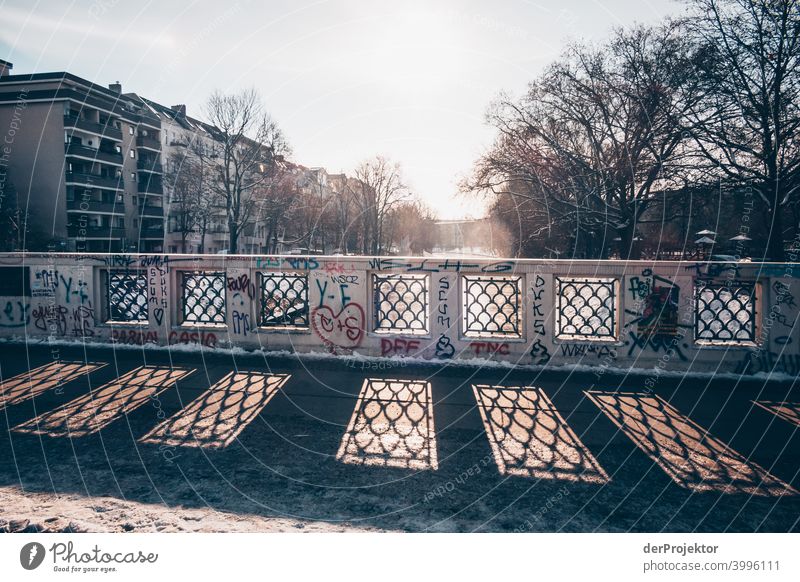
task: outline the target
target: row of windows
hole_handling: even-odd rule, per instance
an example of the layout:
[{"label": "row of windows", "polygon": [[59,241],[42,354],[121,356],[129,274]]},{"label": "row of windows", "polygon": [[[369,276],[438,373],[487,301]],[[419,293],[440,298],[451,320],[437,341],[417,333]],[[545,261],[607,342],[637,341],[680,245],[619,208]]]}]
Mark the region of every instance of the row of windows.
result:
[{"label": "row of windows", "polygon": [[[555,337],[560,340],[590,342],[617,342],[620,336],[620,280],[616,278],[589,278],[555,277]],[[523,338],[522,277],[463,275],[461,279],[461,333],[467,338]],[[742,344],[756,342],[756,286],[752,282],[729,285],[698,282],[695,289],[695,340],[700,344]],[[373,332],[389,334],[428,334],[430,330],[429,280],[427,275],[397,274],[373,274],[372,279],[373,307]],[[259,326],[268,328],[307,329],[309,324],[308,275],[272,272],[259,274]],[[181,272],[181,323],[200,325],[224,325],[226,321],[226,281],[224,272]],[[107,281],[109,320],[117,322],[142,322],[148,320],[147,283],[144,274],[111,272]],[[667,289],[658,288],[648,295],[636,323],[640,335],[675,335],[679,326],[677,296]],[[448,312],[442,310],[442,301],[447,297],[440,296],[437,318],[439,323],[449,325]],[[534,320],[544,325],[544,314],[535,307]]]}]

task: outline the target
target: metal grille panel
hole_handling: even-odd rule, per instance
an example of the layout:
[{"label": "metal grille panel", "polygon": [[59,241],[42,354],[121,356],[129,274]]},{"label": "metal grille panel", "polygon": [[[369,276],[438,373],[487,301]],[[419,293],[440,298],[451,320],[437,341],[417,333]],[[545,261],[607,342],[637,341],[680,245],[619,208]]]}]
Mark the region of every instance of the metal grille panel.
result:
[{"label": "metal grille panel", "polygon": [[261,295],[260,326],[276,328],[284,327],[299,328],[307,328],[309,324],[308,279],[307,275],[279,273],[261,273]]},{"label": "metal grille panel", "polygon": [[190,324],[203,324],[220,325],[226,322],[225,273],[200,271],[200,272],[183,272],[183,322]]},{"label": "metal grille panel", "polygon": [[590,341],[604,341],[615,340],[617,335],[617,292],[618,280],[611,278],[564,278],[556,277],[557,289],[556,288],[558,311],[556,318],[556,335],[558,339]]},{"label": "metal grille panel", "polygon": [[477,276],[462,276],[464,305],[463,310],[463,332],[466,337],[521,337],[521,312],[520,308],[521,298],[521,277]]},{"label": "metal grille panel", "polygon": [[147,280],[144,274],[126,272],[120,273],[111,271],[108,276],[107,287],[107,293],[109,321],[120,322],[148,322],[148,307]]},{"label": "metal grille panel", "polygon": [[700,343],[734,344],[739,343],[754,343],[756,339],[756,300],[754,283],[717,284],[698,282],[695,287],[695,339]]},{"label": "metal grille panel", "polygon": [[374,287],[375,331],[380,333],[423,334],[428,332],[428,278],[424,275],[374,275]]}]

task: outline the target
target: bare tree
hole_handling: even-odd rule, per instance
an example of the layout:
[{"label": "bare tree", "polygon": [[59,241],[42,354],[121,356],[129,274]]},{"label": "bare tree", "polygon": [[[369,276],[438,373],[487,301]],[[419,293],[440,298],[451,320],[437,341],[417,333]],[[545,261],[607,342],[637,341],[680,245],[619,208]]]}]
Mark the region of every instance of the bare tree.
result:
[{"label": "bare tree", "polygon": [[279,168],[289,151],[289,147],[278,125],[265,110],[261,98],[255,89],[248,89],[235,94],[213,93],[206,106],[207,119],[216,129],[213,162],[215,170],[215,183],[219,195],[224,205],[229,234],[229,252],[238,253],[239,237],[256,213],[258,193],[263,193],[279,176]]},{"label": "bare tree", "polygon": [[259,200],[259,220],[266,224],[266,245],[269,253],[278,253],[278,237],[286,234],[287,225],[293,210],[299,199],[299,190],[294,177],[290,172],[283,170],[263,185]]},{"label": "bare tree", "polygon": [[636,258],[639,246],[634,244],[637,227],[644,214],[687,169],[688,142],[685,113],[700,99],[691,43],[673,22],[657,28],[638,27],[628,31],[617,31],[610,43],[598,48],[575,45],[569,48],[563,58],[548,68],[519,102],[503,97],[489,112],[488,119],[500,133],[494,146],[478,163],[474,180],[467,186],[499,195],[509,195],[534,201],[544,223],[568,225],[575,234],[573,250],[590,257],[607,256],[612,239],[619,238],[621,256]]},{"label": "bare tree", "polygon": [[197,233],[199,238],[198,251],[204,253],[205,237],[211,217],[215,210],[214,206],[216,197],[213,185],[212,167],[211,163],[213,150],[201,135],[193,135],[181,149],[172,153],[167,161],[164,176],[169,193],[169,218],[173,232],[179,232],[181,237],[181,252],[187,252],[187,242],[190,236]]},{"label": "bare tree", "polygon": [[800,185],[800,3],[796,0],[690,0],[694,13],[685,21],[704,45],[709,56],[700,75],[706,84],[705,98],[693,113],[697,122],[697,143],[707,157],[717,165],[723,177],[735,185],[752,188],[763,206],[768,224],[767,255],[774,260],[783,261],[785,230],[782,215],[797,196]]},{"label": "bare tree", "polygon": [[381,254],[386,250],[384,232],[390,212],[395,206],[408,199],[409,193],[403,182],[399,165],[381,156],[362,162],[355,171],[355,182],[353,188],[353,196],[354,204],[360,214],[362,229],[362,253],[376,255]]}]

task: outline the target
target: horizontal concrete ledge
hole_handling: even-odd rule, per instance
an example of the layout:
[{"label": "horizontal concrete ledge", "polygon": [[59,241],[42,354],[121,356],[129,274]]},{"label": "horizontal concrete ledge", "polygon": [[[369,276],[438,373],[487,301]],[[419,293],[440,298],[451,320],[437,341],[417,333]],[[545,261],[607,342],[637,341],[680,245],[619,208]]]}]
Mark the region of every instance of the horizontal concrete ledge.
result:
[{"label": "horizontal concrete ledge", "polygon": [[780,373],[735,374],[731,373],[668,371],[651,368],[629,368],[607,367],[600,372],[597,367],[581,363],[536,365],[532,364],[513,364],[500,360],[473,359],[458,360],[414,358],[410,357],[394,358],[358,354],[338,355],[322,352],[290,352],[285,350],[271,351],[263,349],[225,348],[220,347],[210,348],[183,345],[167,346],[148,344],[140,346],[111,344],[102,342],[13,338],[0,338],[0,346],[39,351],[51,349],[57,351],[61,359],[103,357],[117,350],[128,352],[146,351],[150,357],[163,358],[166,363],[174,357],[202,356],[203,361],[211,365],[228,364],[233,360],[242,365],[292,365],[313,366],[313,370],[326,371],[388,372],[400,371],[409,376],[425,376],[442,375],[453,378],[479,378],[490,377],[516,378],[525,385],[533,385],[540,377],[555,380],[569,379],[588,384],[605,384],[622,382],[627,379],[636,384],[646,379],[663,379],[670,383],[689,378],[704,380],[703,388],[715,385],[726,388],[739,387],[757,388],[769,384],[795,384],[798,377]]},{"label": "horizontal concrete ledge", "polygon": [[509,369],[581,371],[656,375],[697,373],[787,380],[800,376],[799,310],[795,280],[800,273],[800,263],[556,260],[454,257],[372,257],[358,256],[0,253],[0,337],[101,344],[219,349],[379,358],[485,367],[487,362]]}]

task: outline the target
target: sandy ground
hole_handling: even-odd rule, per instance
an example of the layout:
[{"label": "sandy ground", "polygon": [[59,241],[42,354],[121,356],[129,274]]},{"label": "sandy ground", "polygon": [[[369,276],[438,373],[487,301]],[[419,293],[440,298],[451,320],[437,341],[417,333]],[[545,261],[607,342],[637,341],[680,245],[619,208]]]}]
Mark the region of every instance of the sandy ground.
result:
[{"label": "sandy ground", "polygon": [[268,518],[252,515],[228,513],[207,509],[192,509],[145,504],[106,497],[89,498],[76,495],[58,495],[35,493],[23,493],[13,488],[0,488],[0,507],[2,511],[0,521],[0,532],[25,533],[128,532],[144,533],[151,532],[297,532],[320,533],[381,531],[376,529],[281,518]]},{"label": "sandy ground", "polygon": [[[0,414],[0,531],[289,531],[511,532],[516,531],[797,531],[800,527],[800,428],[792,416],[778,415],[752,402],[800,402],[800,390],[792,384],[737,384],[731,380],[661,379],[652,393],[640,398],[642,378],[615,379],[606,374],[598,385],[591,375],[541,375],[503,370],[443,370],[394,362],[383,370],[362,371],[339,362],[270,360],[243,356],[99,350],[87,354],[62,348],[61,359],[105,364],[58,386],[40,390],[44,378],[37,376],[33,387],[17,381]],[[48,350],[4,346],[0,359],[2,382],[51,362]],[[175,383],[160,383],[170,375],[133,372],[142,367],[192,370]],[[632,394],[606,412],[596,402],[615,403],[607,394],[617,390]],[[119,378],[138,378],[135,391]],[[280,375],[280,380],[265,382],[264,375]],[[643,422],[628,422],[636,414]]]}]

